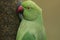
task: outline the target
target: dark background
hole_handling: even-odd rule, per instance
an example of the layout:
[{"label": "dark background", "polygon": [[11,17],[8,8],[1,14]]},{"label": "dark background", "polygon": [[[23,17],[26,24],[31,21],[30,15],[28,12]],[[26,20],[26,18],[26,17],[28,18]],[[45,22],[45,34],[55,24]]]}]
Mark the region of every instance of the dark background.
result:
[{"label": "dark background", "polygon": [[16,39],[16,35],[19,23],[19,20],[16,14],[16,8],[17,0],[0,0],[0,40],[15,40]]}]

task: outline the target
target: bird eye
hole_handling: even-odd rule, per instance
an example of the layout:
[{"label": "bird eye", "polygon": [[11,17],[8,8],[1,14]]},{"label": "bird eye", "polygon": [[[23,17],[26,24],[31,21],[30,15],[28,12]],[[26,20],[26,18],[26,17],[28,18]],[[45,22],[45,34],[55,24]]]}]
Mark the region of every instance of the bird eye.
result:
[{"label": "bird eye", "polygon": [[27,7],[27,9],[30,9],[30,7]]},{"label": "bird eye", "polygon": [[28,6],[29,7],[23,7],[29,10],[32,8]]}]

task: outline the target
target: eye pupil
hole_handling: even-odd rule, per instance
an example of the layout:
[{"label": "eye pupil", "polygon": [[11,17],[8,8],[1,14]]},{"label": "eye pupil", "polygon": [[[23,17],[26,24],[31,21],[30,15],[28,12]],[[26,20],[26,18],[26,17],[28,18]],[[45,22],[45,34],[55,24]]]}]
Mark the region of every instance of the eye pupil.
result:
[{"label": "eye pupil", "polygon": [[30,9],[30,7],[26,7],[29,9]]}]

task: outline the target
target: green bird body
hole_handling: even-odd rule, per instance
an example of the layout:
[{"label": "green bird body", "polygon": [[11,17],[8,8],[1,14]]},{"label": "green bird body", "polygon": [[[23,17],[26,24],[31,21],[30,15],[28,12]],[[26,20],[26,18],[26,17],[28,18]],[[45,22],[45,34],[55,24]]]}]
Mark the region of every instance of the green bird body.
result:
[{"label": "green bird body", "polygon": [[17,37],[16,40],[46,40],[46,36],[45,29],[43,24],[42,13],[42,9],[36,4],[32,1],[30,0],[23,2],[22,5],[24,9],[23,17],[20,25],[17,33]]}]

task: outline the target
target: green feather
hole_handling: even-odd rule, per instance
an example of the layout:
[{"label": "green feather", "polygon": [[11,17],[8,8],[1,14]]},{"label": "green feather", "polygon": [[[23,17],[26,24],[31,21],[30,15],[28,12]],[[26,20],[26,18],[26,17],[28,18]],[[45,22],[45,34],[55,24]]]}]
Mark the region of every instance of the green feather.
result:
[{"label": "green feather", "polygon": [[29,33],[28,31],[23,37],[22,40],[36,40],[35,36],[34,35]]}]

